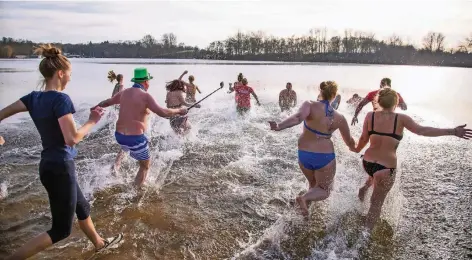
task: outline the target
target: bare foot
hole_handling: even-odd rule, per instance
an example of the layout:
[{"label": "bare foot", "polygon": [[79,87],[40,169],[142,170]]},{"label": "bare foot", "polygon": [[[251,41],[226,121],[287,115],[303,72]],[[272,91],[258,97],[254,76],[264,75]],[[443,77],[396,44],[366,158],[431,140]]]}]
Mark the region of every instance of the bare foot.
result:
[{"label": "bare foot", "polygon": [[359,200],[363,202],[365,198],[366,193],[369,187],[364,186],[360,188],[358,194]]},{"label": "bare foot", "polygon": [[302,215],[306,217],[309,214],[308,209],[306,202],[302,196],[298,196],[296,199],[297,203],[299,206],[301,210]]}]

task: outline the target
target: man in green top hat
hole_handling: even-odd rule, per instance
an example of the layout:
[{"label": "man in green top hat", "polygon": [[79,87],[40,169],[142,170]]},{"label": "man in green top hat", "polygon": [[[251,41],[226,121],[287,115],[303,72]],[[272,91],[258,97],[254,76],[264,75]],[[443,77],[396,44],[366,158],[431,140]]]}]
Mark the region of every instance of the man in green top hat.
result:
[{"label": "man in green top hat", "polygon": [[[149,81],[154,78],[148,72],[146,68],[136,68],[134,71],[134,77],[130,80],[134,82],[133,86],[118,93],[112,97],[99,103],[97,106],[106,107],[113,105],[120,104],[118,120],[116,124],[116,129],[115,136],[116,140],[124,152],[130,152],[131,157],[139,161],[140,167],[135,179],[135,185],[139,187],[144,183],[150,164],[149,143],[147,138],[144,134],[147,128],[147,119],[149,114],[149,110],[162,117],[170,117],[178,115],[184,115],[188,112],[186,108],[174,109],[169,109],[159,106],[151,95],[147,91],[150,85]],[[121,163],[123,153],[120,152],[115,161],[114,168],[116,172]]]}]

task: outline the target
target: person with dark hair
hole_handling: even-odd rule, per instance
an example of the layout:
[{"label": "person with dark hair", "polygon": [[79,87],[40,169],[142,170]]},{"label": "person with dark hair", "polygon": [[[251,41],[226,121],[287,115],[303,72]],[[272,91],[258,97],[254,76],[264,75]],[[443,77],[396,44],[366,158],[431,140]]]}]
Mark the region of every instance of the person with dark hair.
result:
[{"label": "person with dark hair", "polygon": [[308,191],[303,195],[296,198],[297,203],[301,209],[303,215],[308,216],[309,201],[320,201],[328,198],[330,194],[334,180],[336,169],[336,158],[333,143],[330,138],[335,131],[339,129],[342,137],[346,145],[353,150],[355,146],[355,142],[350,133],[349,126],[344,116],[333,109],[330,104],[332,100],[336,97],[338,88],[336,83],[332,81],[322,82],[320,86],[321,101],[307,101],[302,104],[298,112],[280,123],[273,121],[269,121],[271,130],[280,131],[294,126],[304,122],[304,129],[298,141],[298,148],[299,166],[308,181]]},{"label": "person with dark hair", "polygon": [[463,125],[448,129],[421,126],[415,122],[412,118],[406,115],[393,112],[399,103],[400,97],[395,91],[390,88],[383,88],[376,96],[380,109],[376,111],[367,113],[364,121],[362,134],[356,147],[350,150],[359,153],[370,141],[370,145],[363,156],[363,165],[364,169],[369,176],[363,187],[359,189],[358,197],[362,202],[368,189],[373,183],[374,186],[370,201],[371,203],[365,224],[368,230],[372,230],[381,213],[382,206],[387,195],[394,183],[397,164],[397,158],[396,151],[402,139],[404,128],[418,135],[430,137],[436,137],[449,135],[465,139],[472,139],[472,130],[467,128]]},{"label": "person with dark hair", "polygon": [[[359,104],[356,109],[354,116],[352,120],[351,125],[355,125],[358,121],[357,117],[363,107],[369,103],[372,103],[373,109],[375,111],[380,108],[376,100],[376,96],[381,89],[386,88],[391,88],[391,79],[389,78],[383,78],[380,83],[380,89],[370,92],[367,95]],[[407,106],[405,102],[399,93],[398,92],[399,100],[399,107],[403,110],[407,110]]]},{"label": "person with dark hair", "polygon": [[358,105],[362,100],[362,99],[356,92],[350,99],[345,102],[351,106],[353,106],[357,107]]},{"label": "person with dark hair", "polygon": [[[147,122],[149,110],[161,117],[168,117],[178,115],[184,115],[188,112],[186,108],[176,109],[170,109],[162,108],[147,91],[150,86],[149,81],[154,78],[148,72],[146,68],[136,68],[134,71],[134,77],[130,80],[134,83],[132,87],[119,92],[111,98],[103,101],[93,108],[98,107],[106,107],[120,103],[119,117],[116,126],[115,138],[117,142],[125,152],[130,152],[130,156],[139,162],[139,169],[134,184],[138,187],[142,186],[146,178],[150,164],[149,143],[145,133],[147,126]],[[120,167],[118,162],[117,167]]]},{"label": "person with dark hair", "polygon": [[279,105],[281,109],[282,112],[286,110],[289,110],[297,105],[297,97],[296,92],[292,89],[292,85],[289,81],[286,85],[286,89],[282,90],[279,95]]},{"label": "person with dark hair", "polygon": [[251,105],[250,101],[251,99],[250,95],[251,95],[255,98],[258,105],[260,106],[260,103],[256,94],[252,87],[248,86],[248,82],[246,78],[243,78],[241,84],[238,83],[234,88],[230,88],[230,93],[234,91],[236,92],[235,96],[236,100],[236,107],[239,114],[243,114],[247,112],[251,109]]},{"label": "person with dark hair", "polygon": [[[190,87],[188,84],[180,79],[188,72],[185,71],[180,78],[167,83],[166,88],[167,92],[166,97],[166,103],[168,108],[172,108],[176,109],[185,108],[191,106],[194,102],[191,103],[185,100],[184,94],[186,91],[186,87],[187,85],[187,92]],[[171,128],[178,134],[185,134],[191,129],[191,125],[188,121],[188,116],[184,115],[176,115],[169,118]],[[197,105],[195,107],[199,109],[200,105]]]},{"label": "person with dark hair", "polygon": [[100,119],[103,114],[103,110],[100,106],[91,110],[88,121],[77,130],[73,116],[75,109],[70,97],[63,92],[71,78],[72,67],[68,59],[61,54],[61,50],[48,44],[39,46],[34,52],[43,56],[38,68],[44,78],[41,91],[33,91],[0,111],[0,121],[21,112],[29,112],[32,119],[41,137],[43,150],[41,154],[41,160],[39,164],[39,172],[40,180],[48,194],[52,219],[52,226],[50,230],[32,239],[7,259],[26,259],[36,254],[50,246],[68,237],[71,233],[75,213],[77,215],[79,226],[93,244],[97,251],[104,249],[116,244],[122,240],[122,233],[110,239],[103,239],[96,231],[90,215],[90,206],[83,194],[77,182],[74,159],[77,154],[77,150],[74,146],[82,140],[85,136]]}]

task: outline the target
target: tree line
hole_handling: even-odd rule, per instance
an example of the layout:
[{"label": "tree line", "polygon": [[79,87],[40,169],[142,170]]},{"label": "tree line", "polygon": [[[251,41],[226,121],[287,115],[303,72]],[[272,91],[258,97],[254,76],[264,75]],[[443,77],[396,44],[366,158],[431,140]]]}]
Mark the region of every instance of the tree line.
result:
[{"label": "tree line", "polygon": [[[84,57],[107,58],[161,58],[194,59],[241,60],[274,61],[359,63],[370,64],[393,64],[447,66],[472,67],[472,32],[457,48],[445,49],[445,36],[441,33],[431,32],[424,36],[421,47],[416,47],[405,41],[398,35],[393,35],[384,41],[376,39],[375,34],[358,31],[346,30],[342,34],[329,37],[326,29],[311,29],[306,35],[285,37],[276,37],[265,33],[261,31],[245,33],[240,31],[224,40],[211,42],[207,48],[200,48],[178,43],[176,34],[170,33],[163,34],[159,40],[150,35],[145,35],[142,39],[135,41],[125,41],[72,44],[53,43],[61,48],[66,54]],[[0,58],[12,58],[22,55],[29,56],[33,55],[33,48],[39,44],[28,40],[21,40],[4,37],[0,43]]]}]

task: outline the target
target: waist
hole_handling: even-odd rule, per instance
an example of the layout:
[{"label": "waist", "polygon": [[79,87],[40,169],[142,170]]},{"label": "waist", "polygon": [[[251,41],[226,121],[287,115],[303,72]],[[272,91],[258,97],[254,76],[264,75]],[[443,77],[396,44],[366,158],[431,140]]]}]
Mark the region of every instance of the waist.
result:
[{"label": "waist", "polygon": [[394,151],[369,147],[365,152],[364,156],[363,154],[363,159],[369,162],[375,162],[383,165],[387,167],[395,168],[397,164],[397,159],[396,152]]},{"label": "waist", "polygon": [[41,153],[41,160],[51,161],[54,162],[61,162],[73,160],[77,155],[77,151],[74,147],[66,146],[68,145],[64,145],[62,146],[58,146],[44,147],[43,145],[43,150]]},{"label": "waist", "polygon": [[122,120],[118,119],[117,123],[116,124],[116,131],[124,135],[140,135],[144,133],[146,129],[146,124],[147,123],[136,120],[132,120],[125,122]]},{"label": "waist", "polygon": [[308,133],[303,132],[300,136],[298,140],[298,148],[301,150],[309,152],[324,153],[334,153],[334,146],[332,141],[328,138],[320,138],[315,135]]}]

